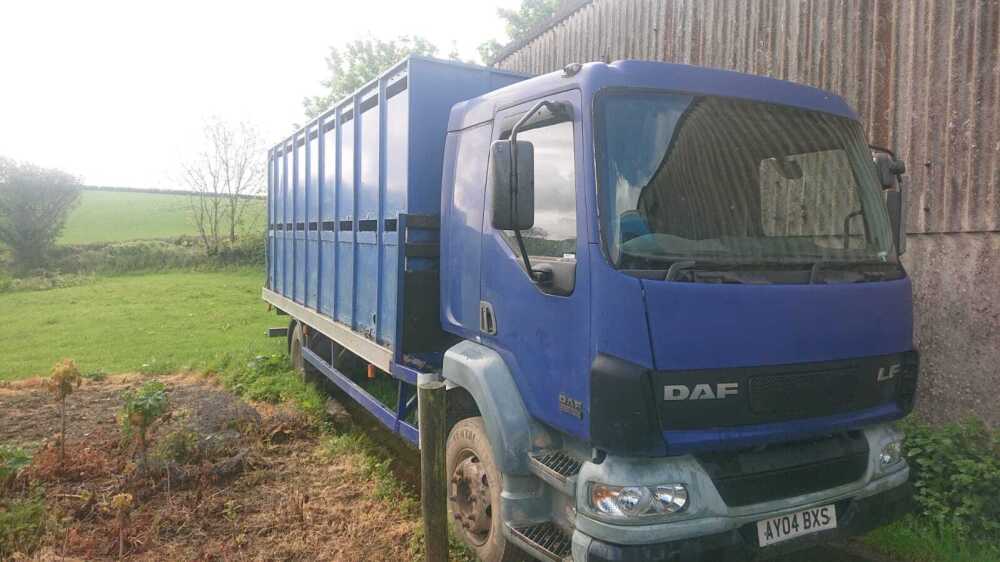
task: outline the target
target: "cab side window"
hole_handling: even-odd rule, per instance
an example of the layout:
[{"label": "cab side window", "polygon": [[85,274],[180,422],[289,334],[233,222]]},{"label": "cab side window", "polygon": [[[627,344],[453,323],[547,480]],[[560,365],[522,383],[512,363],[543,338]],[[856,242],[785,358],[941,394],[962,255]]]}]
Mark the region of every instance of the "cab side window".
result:
[{"label": "cab side window", "polygon": [[[534,200],[535,206],[534,227],[521,233],[529,256],[536,256],[560,258],[575,258],[577,233],[576,222],[575,175],[575,160],[573,124],[570,120],[518,132],[518,140],[532,142],[534,150]],[[515,255],[519,255],[514,231],[502,231],[503,237]]]}]

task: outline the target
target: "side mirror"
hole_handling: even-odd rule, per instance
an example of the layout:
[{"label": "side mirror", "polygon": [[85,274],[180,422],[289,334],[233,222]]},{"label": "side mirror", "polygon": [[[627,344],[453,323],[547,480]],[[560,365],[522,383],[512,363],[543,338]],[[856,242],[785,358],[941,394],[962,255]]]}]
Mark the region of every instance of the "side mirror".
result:
[{"label": "side mirror", "polygon": [[874,159],[880,183],[884,189],[893,189],[897,187],[899,177],[905,173],[906,169],[905,163],[884,152],[880,152],[875,155]]},{"label": "side mirror", "polygon": [[902,255],[906,248],[906,227],[905,192],[899,180],[906,170],[905,163],[883,148],[873,156],[880,183],[885,191],[885,202],[892,229],[893,241],[898,254]]},{"label": "side mirror", "polygon": [[534,153],[532,143],[527,141],[516,141],[516,149],[514,142],[507,140],[494,141],[491,147],[491,164],[493,189],[492,212],[492,227],[499,230],[527,230],[533,227],[534,220]]}]

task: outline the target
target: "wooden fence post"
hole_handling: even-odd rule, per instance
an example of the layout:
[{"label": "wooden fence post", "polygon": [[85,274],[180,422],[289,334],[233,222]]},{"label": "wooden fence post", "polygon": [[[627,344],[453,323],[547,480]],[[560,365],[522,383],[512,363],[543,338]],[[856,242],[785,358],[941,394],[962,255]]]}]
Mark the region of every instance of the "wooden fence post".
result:
[{"label": "wooden fence post", "polygon": [[446,390],[443,381],[419,383],[418,390],[421,472],[421,508],[423,520],[426,558],[426,562],[448,562],[447,482],[445,454],[447,432],[446,409]]}]

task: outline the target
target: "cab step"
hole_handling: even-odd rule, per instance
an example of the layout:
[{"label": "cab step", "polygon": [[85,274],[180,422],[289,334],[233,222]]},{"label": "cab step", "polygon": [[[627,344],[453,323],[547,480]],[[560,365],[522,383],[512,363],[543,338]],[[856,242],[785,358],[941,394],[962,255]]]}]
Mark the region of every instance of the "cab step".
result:
[{"label": "cab step", "polygon": [[575,494],[576,477],[580,470],[582,464],[579,460],[562,450],[542,450],[530,455],[529,469],[537,476],[554,487],[571,496]]},{"label": "cab step", "polygon": [[545,522],[526,526],[507,524],[511,538],[523,549],[553,562],[570,562],[572,558],[571,537],[559,527],[551,522]]}]

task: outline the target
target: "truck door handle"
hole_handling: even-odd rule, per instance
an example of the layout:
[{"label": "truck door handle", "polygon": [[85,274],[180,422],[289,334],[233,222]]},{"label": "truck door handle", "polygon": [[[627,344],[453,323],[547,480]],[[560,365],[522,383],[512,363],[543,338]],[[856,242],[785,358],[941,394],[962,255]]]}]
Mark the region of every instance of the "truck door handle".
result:
[{"label": "truck door handle", "polygon": [[480,331],[488,335],[497,335],[497,325],[495,315],[491,303],[484,301],[480,301]]}]

